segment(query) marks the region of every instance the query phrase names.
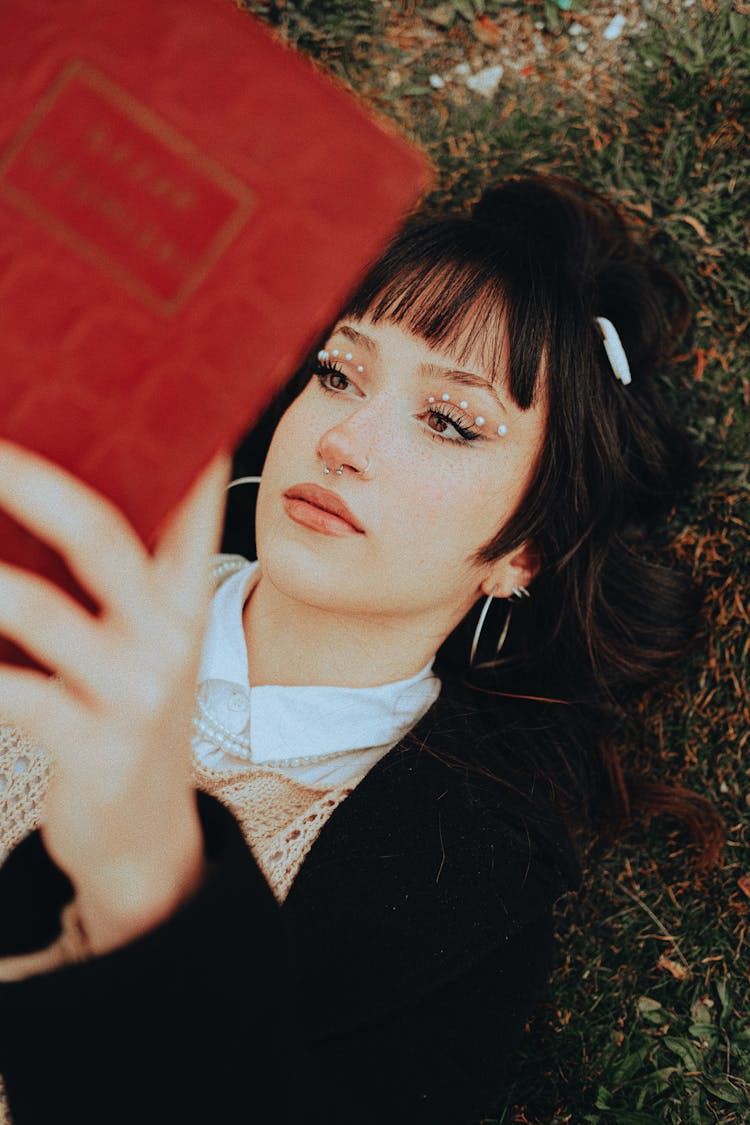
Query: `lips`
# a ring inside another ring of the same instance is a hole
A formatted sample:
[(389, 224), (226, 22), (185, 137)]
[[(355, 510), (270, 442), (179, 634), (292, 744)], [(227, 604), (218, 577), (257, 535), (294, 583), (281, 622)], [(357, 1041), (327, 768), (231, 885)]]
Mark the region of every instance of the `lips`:
[(312, 483), (304, 483), (293, 486), (285, 491), (284, 496), (290, 500), (300, 500), (337, 517), (345, 521), (359, 533), (364, 533), (364, 529), (345, 503), (336, 493)]

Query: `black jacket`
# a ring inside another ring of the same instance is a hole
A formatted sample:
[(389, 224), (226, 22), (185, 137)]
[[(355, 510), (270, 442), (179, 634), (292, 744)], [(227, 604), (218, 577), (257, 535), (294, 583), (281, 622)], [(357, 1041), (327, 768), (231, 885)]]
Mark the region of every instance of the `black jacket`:
[[(412, 734), (378, 763), (328, 821), (304, 862), (283, 906), (277, 906), (230, 813), (210, 797), (199, 797), (211, 873), (201, 891), (167, 922), (122, 949), (80, 965), (0, 986), (0, 1059), (15, 1125), (158, 1123), (336, 1125), (476, 1125), (502, 1095), (502, 1065), (515, 1046), (550, 963), (552, 903), (578, 882), (578, 870), (565, 832), (557, 821), (539, 816), (519, 794), (444, 760), (487, 736), (478, 716), (441, 696)], [(0, 956), (44, 947), (58, 932), (59, 909), (73, 892), (68, 881), (47, 857), (37, 833), (19, 845), (0, 872)]]

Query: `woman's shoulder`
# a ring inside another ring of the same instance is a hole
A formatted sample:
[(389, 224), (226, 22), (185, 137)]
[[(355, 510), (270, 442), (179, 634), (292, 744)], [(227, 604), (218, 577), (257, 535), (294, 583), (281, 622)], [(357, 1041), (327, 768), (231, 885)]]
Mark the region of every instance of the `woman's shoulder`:
[[(442, 695), (413, 730), (377, 764), (329, 819), (299, 876), (300, 888), (319, 871), (326, 879), (334, 872), (353, 884), (370, 867), (375, 885), (388, 887), (395, 894), (463, 899), (476, 895), (478, 905), (495, 896), (506, 913), (517, 913), (519, 924), (535, 913), (549, 909), (558, 897), (579, 885), (580, 872), (573, 844), (560, 814), (534, 803), (533, 786), (504, 760), (501, 733), (493, 743), (494, 761), (490, 755), (485, 721), (451, 692)], [(375, 876), (389, 871), (388, 881)]]
[(580, 881), (580, 870), (575, 849), (561, 810), (543, 799), (533, 773), (525, 770), (519, 763), (515, 745), (501, 712), (478, 705), (475, 692), (464, 685), (447, 681), (435, 705), (402, 746), (402, 753), (411, 758), (424, 786), (425, 773), (430, 772), (434, 792), (444, 802), (449, 796), (458, 816), (462, 818), (469, 838), (475, 832), (493, 834), (512, 852), (522, 857), (529, 867), (548, 873), (561, 892), (576, 889)]
[[(438, 701), (406, 739), (383, 758), (331, 816), (302, 865), (283, 908), (292, 935), (305, 934), (296, 956), (306, 976), (340, 974), (360, 1011), (381, 1011), (427, 993), (539, 926), (547, 928), (555, 901), (578, 884), (578, 865), (562, 822), (533, 815), (525, 796), (475, 773), (460, 761), (461, 749), (483, 729), (475, 716), (456, 708), (454, 700)], [(324, 1020), (317, 993), (318, 1017)]]

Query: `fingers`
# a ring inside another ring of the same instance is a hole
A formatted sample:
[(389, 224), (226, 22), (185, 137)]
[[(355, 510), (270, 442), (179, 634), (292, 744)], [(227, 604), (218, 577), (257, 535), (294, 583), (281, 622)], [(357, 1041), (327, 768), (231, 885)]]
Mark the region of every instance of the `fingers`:
[(83, 586), (102, 605), (115, 612), (122, 606), (125, 616), (138, 604), (140, 596), (140, 570), (149, 556), (132, 527), (114, 505), (60, 467), (26, 450), (0, 440), (0, 506), (21, 524), (59, 552)]
[(158, 667), (173, 671), (177, 658), (186, 666), (192, 662), (199, 646), (209, 593), (208, 558), (217, 545), (230, 458), (220, 455), (205, 469), (172, 517), (156, 556), (152, 558), (115, 506), (59, 467), (19, 447), (0, 441), (0, 504), (23, 525), (57, 550), (66, 560), (72, 572), (102, 607), (102, 615), (94, 618), (60, 590), (43, 579), (0, 563), (0, 632), (19, 644), (28, 654), (60, 674), (71, 692), (70, 702), (83, 695), (91, 704), (121, 695), (124, 683), (154, 679)]
[(40, 746), (53, 747), (59, 739), (60, 733), (71, 725), (75, 717), (75, 706), (67, 696), (63, 688), (51, 682), (49, 678), (40, 673), (28, 670), (0, 666), (0, 716), (1, 720), (19, 728)]
[(17, 643), (31, 656), (61, 675), (72, 688), (91, 694), (91, 686), (108, 666), (99, 638), (95, 618), (50, 582), (8, 565), (0, 564), (0, 633)]
[(171, 603), (179, 614), (189, 617), (195, 614), (196, 608), (203, 608), (208, 592), (208, 560), (218, 547), (226, 495), (226, 486), (230, 476), (231, 460), (228, 454), (221, 453), (208, 464), (172, 515), (160, 541), (155, 558), (160, 573), (167, 579)]

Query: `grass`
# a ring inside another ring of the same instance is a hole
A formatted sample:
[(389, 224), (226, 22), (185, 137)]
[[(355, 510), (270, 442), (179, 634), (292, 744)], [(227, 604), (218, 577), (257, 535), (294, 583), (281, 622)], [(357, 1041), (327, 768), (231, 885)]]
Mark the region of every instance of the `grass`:
[[(529, 1029), (496, 1121), (532, 1125), (689, 1125), (750, 1123), (750, 707), (748, 695), (750, 523), (748, 466), (750, 397), (750, 254), (747, 221), (750, 210), (750, 30), (746, 4), (701, 0), (668, 16), (664, 5), (646, 9), (648, 27), (630, 46), (629, 69), (595, 68), (585, 88), (568, 81), (557, 49), (540, 66), (539, 80), (506, 77), (493, 100), (431, 88), (428, 77), (477, 52), (470, 21), (462, 11), (421, 49), (415, 39), (421, 17), (437, 6), (340, 0), (265, 3), (248, 0), (248, 6), (321, 61), (423, 145), (439, 170), (439, 186), (427, 204), (462, 206), (494, 178), (528, 168), (563, 172), (609, 193), (631, 217), (657, 256), (684, 280), (695, 313), (691, 336), (666, 378), (681, 401), (703, 460), (696, 496), (671, 518), (667, 553), (703, 581), (707, 604), (705, 635), (692, 661), (677, 681), (650, 694), (641, 704), (642, 731), (627, 747), (626, 756), (651, 777), (672, 779), (711, 797), (726, 821), (727, 846), (722, 868), (709, 876), (698, 873), (685, 835), (668, 822), (634, 827), (616, 847), (591, 849), (585, 890), (559, 910), (557, 964), (550, 992)], [(508, 13), (541, 17), (550, 46), (558, 48), (570, 21), (547, 4), (489, 0), (482, 7), (500, 26)]]

